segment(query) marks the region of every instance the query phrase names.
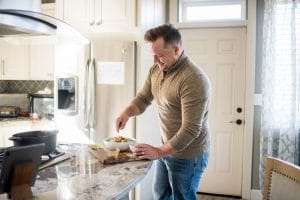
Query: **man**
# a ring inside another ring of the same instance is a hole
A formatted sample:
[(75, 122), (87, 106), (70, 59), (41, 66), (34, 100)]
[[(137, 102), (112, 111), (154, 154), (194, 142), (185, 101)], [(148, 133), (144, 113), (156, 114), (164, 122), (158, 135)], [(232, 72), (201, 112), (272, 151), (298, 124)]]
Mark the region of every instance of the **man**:
[(150, 43), (152, 53), (154, 60), (154, 64), (150, 69), (142, 89), (116, 120), (116, 127), (117, 131), (124, 128), (129, 118), (143, 113), (150, 104), (154, 100), (158, 107), (159, 117), (163, 144), (159, 147), (155, 147), (147, 144), (136, 144), (135, 153), (139, 158), (157, 160), (155, 164), (155, 174), (153, 186), (153, 193), (154, 199), (166, 199), (189, 200), (197, 199), (197, 191), (202, 174), (207, 165), (209, 154), (210, 138), (208, 124), (208, 110), (210, 102), (211, 89), (209, 80), (205, 73), (190, 60), (184, 52), (180, 32), (172, 25), (166, 24), (154, 28), (147, 31), (144, 37), (145, 41)]

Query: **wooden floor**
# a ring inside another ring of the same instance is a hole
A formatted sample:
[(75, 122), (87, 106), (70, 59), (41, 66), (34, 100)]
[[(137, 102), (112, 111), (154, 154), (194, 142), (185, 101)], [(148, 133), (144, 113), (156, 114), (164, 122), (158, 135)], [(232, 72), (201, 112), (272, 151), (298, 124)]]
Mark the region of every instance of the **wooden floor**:
[(237, 200), (242, 198), (235, 197), (231, 197), (217, 196), (211, 195), (199, 194), (198, 196), (198, 200)]

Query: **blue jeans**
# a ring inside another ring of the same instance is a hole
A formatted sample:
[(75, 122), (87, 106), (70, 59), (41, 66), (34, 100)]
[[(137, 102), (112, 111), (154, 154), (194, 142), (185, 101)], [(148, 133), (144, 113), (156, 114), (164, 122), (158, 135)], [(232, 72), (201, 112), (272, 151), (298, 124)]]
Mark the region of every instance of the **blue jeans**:
[(170, 156), (164, 157), (156, 161), (155, 170), (155, 175), (153, 185), (153, 196), (155, 200), (197, 200), (197, 193), (201, 178), (202, 175), (207, 165), (209, 157), (208, 155), (202, 155), (191, 159), (178, 159)]

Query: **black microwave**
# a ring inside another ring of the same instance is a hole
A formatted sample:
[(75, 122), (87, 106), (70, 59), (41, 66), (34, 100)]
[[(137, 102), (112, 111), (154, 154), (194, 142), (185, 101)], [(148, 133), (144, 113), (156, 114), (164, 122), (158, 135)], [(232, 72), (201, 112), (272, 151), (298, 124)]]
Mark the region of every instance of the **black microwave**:
[(54, 115), (54, 95), (52, 94), (30, 94), (28, 95), (29, 101), (29, 109), (31, 113), (36, 113), (40, 115), (38, 116), (44, 117), (48, 119), (53, 119)]

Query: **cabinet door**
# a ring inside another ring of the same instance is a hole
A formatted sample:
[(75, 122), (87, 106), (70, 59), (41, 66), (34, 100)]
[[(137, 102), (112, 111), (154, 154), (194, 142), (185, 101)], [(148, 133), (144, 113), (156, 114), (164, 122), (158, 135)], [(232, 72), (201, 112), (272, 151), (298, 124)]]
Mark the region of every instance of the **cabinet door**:
[(55, 3), (45, 3), (47, 4), (43, 4), (41, 5), (42, 13), (43, 13), (50, 16), (55, 17), (56, 15), (55, 7)]
[(29, 65), (30, 79), (33, 80), (54, 80), (54, 46), (50, 44), (43, 44), (41, 45), (30, 45), (29, 48)]
[[(115, 27), (121, 29), (130, 27), (134, 27), (136, 25), (135, 21), (136, 17), (136, 1), (134, 0), (102, 0), (102, 12), (101, 24), (104, 26)], [(101, 19), (96, 19), (97, 22)]]
[(77, 28), (86, 28), (95, 24), (95, 15), (94, 11), (95, 5), (95, 0), (75, 0), (77, 1), (71, 0), (64, 0), (63, 3), (63, 20), (69, 23), (73, 26)]
[(0, 80), (4, 79), (3, 78), (4, 67), (5, 63), (4, 58), (4, 49), (5, 49), (3, 45), (0, 43)]
[[(85, 32), (102, 31), (129, 31), (136, 26), (136, 0), (75, 0), (77, 1), (69, 0), (63, 0), (63, 3), (61, 2), (58, 3), (58, 16), (63, 18), (63, 20), (69, 23), (73, 26), (81, 31)], [(63, 6), (63, 9), (59, 8)]]
[(16, 45), (8, 43), (2, 41), (1, 43), (0, 41), (1, 57), (1, 78), (4, 80), (24, 80), (28, 79), (29, 74), (28, 71), (28, 47), (25, 45)]
[(20, 125), (19, 127), (18, 123), (16, 126), (7, 126), (1, 127), (1, 134), (3, 137), (2, 146), (5, 147), (13, 146), (13, 141), (9, 140), (9, 139), (13, 134), (22, 132), (29, 131), (31, 127), (31, 123), (29, 122), (28, 121), (28, 125)]
[(35, 121), (32, 121), (30, 130), (32, 131), (43, 130), (56, 130), (55, 121), (47, 120), (39, 120)]

